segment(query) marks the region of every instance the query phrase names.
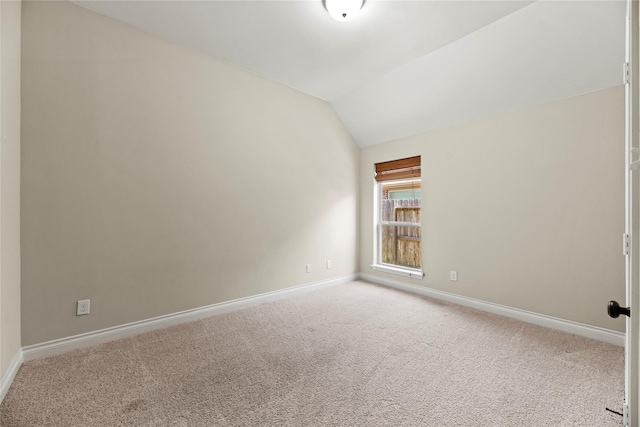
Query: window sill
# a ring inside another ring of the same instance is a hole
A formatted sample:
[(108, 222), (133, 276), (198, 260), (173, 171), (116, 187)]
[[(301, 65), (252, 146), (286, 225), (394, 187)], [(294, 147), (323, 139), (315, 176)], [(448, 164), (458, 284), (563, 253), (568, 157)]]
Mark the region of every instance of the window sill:
[(422, 279), (424, 276), (424, 272), (420, 270), (386, 265), (374, 264), (370, 266), (373, 270), (385, 272), (400, 275), (411, 278), (416, 279)]

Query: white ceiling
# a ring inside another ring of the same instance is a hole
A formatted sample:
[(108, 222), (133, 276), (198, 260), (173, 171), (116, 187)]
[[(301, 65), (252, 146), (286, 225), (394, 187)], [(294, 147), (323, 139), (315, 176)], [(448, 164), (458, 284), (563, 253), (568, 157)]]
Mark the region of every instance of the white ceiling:
[(362, 147), (452, 125), (497, 113), (521, 108), (621, 84), (625, 29), (625, 1), (495, 1), (367, 0), (360, 14), (348, 22), (335, 22), (323, 7), (322, 0), (138, 1), (77, 1), (76, 3), (159, 36), (219, 57), (259, 74), (330, 102), (358, 145)]

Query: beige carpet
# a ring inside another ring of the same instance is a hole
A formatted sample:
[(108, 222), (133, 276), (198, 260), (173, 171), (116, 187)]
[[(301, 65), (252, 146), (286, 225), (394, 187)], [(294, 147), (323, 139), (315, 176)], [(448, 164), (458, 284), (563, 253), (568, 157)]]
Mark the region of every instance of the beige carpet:
[(0, 408), (0, 426), (449, 426), (620, 426), (621, 417), (605, 410), (605, 406), (620, 412), (623, 396), (623, 349), (610, 345), (363, 282), (353, 282), (246, 309), (24, 364)]

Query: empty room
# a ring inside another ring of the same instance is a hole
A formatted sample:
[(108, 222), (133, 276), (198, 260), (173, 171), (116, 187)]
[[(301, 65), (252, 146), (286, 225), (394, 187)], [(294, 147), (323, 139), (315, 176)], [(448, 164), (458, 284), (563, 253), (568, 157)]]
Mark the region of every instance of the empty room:
[(638, 3), (629, 1), (157, 0), (0, 0), (0, 426), (638, 426), (638, 321), (640, 270), (640, 147), (638, 143)]

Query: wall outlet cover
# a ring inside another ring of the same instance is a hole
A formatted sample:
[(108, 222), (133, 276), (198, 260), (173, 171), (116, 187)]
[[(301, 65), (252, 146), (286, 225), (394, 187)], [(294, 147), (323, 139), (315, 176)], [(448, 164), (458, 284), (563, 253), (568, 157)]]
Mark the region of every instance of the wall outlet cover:
[(88, 300), (78, 300), (77, 303), (77, 311), (76, 315), (78, 316), (82, 315), (86, 315), (90, 313), (90, 300), (86, 299)]

